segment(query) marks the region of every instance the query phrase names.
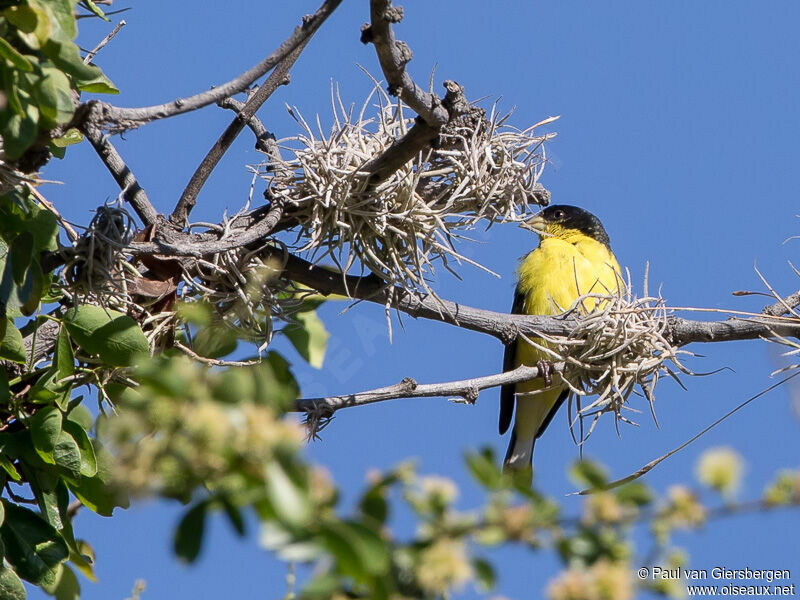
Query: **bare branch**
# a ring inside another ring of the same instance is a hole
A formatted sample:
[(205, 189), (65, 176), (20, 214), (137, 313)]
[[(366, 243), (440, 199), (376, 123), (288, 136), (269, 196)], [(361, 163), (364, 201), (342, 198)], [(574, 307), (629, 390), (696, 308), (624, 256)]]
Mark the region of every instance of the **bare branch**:
[[(248, 120), (247, 125), (256, 137), (256, 148), (269, 156), (271, 160), (280, 159), (279, 150), (275, 141), (275, 135), (269, 132), (258, 117), (253, 116)], [(234, 111), (238, 114), (242, 112), (245, 104), (232, 98), (226, 98), (218, 103), (220, 107)]]
[[(545, 376), (545, 368), (537, 366), (526, 366), (522, 365), (513, 370), (498, 374), (456, 381), (428, 384), (419, 384), (411, 378), (407, 378), (395, 385), (347, 395), (302, 399), (296, 401), (293, 410), (303, 412), (322, 411), (329, 415), (342, 408), (357, 406), (399, 398), (439, 397), (457, 396), (472, 404), (476, 401), (480, 390), (534, 379)], [(553, 364), (553, 370), (558, 371), (563, 370), (563, 363)]]
[(114, 28), (94, 49), (87, 53), (83, 60), (84, 64), (89, 64), (100, 50), (104, 47), (115, 37), (122, 27), (126, 25), (126, 20), (121, 20)]
[[(158, 214), (132, 172), (107, 137), (98, 127), (94, 126), (90, 119), (82, 123), (81, 130), (95, 149), (102, 161), (106, 166), (123, 192), (123, 197), (132, 206), (139, 217), (145, 225), (154, 225), (158, 219)], [(85, 112), (94, 112), (90, 106)]]
[[(388, 178), (410, 160), (436, 140), (441, 128), (432, 126), (426, 120), (418, 119), (413, 127), (383, 153), (366, 163), (360, 170), (369, 173), (368, 178), (370, 185), (376, 186)], [(445, 98), (443, 103), (449, 110), (449, 118), (452, 119), (464, 113), (469, 109), (469, 105), (463, 93), (463, 87), (454, 81), (448, 80), (443, 83), (446, 90)], [(481, 120), (484, 112), (479, 110)]]
[(243, 220), (241, 224), (231, 228), (231, 234), (220, 240), (214, 233), (197, 235), (169, 233), (167, 238), (158, 238), (151, 242), (132, 242), (129, 247), (132, 253), (138, 255), (157, 254), (175, 257), (188, 256), (199, 258), (244, 247), (259, 241), (263, 242), (267, 235), (274, 232), (284, 214), (284, 206), (280, 199), (275, 199), (266, 211), (259, 209), (257, 218), (253, 218), (253, 214)]
[(410, 107), (430, 126), (435, 129), (441, 128), (448, 122), (450, 116), (438, 97), (422, 89), (411, 79), (404, 66), (412, 59), (412, 53), (408, 46), (395, 38), (391, 24), (401, 21), (403, 16), (402, 8), (392, 6), (391, 0), (370, 0), (370, 25), (362, 30), (362, 42), (374, 44), (382, 70), (389, 85), (389, 94), (397, 96)]
[(159, 105), (136, 108), (124, 108), (94, 101), (88, 104), (100, 104), (103, 110), (80, 113), (83, 118), (94, 118), (96, 126), (117, 132), (136, 127), (151, 121), (174, 116), (199, 109), (246, 90), (258, 79), (275, 67), (278, 63), (291, 53), (301, 44), (307, 41), (338, 6), (342, 0), (326, 0), (313, 15), (305, 17), (302, 24), (271, 54), (261, 62), (230, 81), (205, 92)]
[(767, 316), (778, 317), (790, 312), (793, 309), (800, 305), (800, 289), (785, 298), (781, 299), (777, 302), (764, 308), (761, 313)]
[(174, 224), (183, 228), (187, 223), (189, 214), (196, 203), (196, 199), (202, 187), (222, 157), (242, 130), (251, 120), (257, 111), (270, 96), (281, 86), (289, 83), (289, 71), (309, 41), (311, 36), (307, 36), (292, 52), (282, 59), (264, 83), (253, 93), (204, 158), (190, 179), (169, 219)]
[[(379, 278), (372, 276), (364, 277), (346, 276), (312, 264), (290, 253), (285, 262), (285, 277), (325, 294), (337, 294), (374, 302), (397, 309), (415, 318), (419, 317), (443, 322), (494, 336), (507, 344), (521, 334), (532, 336), (543, 334), (553, 336), (568, 336), (574, 325), (574, 319), (560, 316), (514, 315), (473, 308), (442, 299), (417, 295), (397, 287), (387, 287)], [(668, 318), (668, 326), (665, 336), (672, 344), (681, 346), (694, 342), (718, 342), (751, 339), (781, 335), (796, 337), (800, 331), (800, 324), (791, 319), (767, 318), (762, 319), (734, 317), (721, 321), (696, 321), (673, 316)], [(269, 249), (265, 252), (273, 252), (276, 258), (281, 256), (279, 249)]]

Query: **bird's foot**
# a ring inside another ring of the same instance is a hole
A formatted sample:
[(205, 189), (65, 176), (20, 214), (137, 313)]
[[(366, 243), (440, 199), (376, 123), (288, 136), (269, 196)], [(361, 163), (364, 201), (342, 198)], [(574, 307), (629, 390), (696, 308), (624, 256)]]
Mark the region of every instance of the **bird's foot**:
[(552, 384), (552, 377), (555, 371), (554, 367), (552, 362), (547, 360), (542, 359), (537, 361), (536, 365), (538, 368), (544, 380), (545, 387), (550, 387)]

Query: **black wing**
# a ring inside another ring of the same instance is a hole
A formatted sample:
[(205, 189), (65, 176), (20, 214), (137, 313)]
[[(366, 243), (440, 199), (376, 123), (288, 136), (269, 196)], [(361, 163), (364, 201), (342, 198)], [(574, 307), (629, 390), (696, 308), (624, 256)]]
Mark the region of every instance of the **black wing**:
[[(501, 385), (500, 402), (499, 431), (502, 436), (508, 429), (512, 419), (515, 403), (515, 384)], [(516, 354), (518, 342), (516, 340), (506, 346), (504, 355), (503, 366), (503, 372), (515, 369)], [(524, 295), (517, 286), (511, 311), (512, 314), (524, 314)]]

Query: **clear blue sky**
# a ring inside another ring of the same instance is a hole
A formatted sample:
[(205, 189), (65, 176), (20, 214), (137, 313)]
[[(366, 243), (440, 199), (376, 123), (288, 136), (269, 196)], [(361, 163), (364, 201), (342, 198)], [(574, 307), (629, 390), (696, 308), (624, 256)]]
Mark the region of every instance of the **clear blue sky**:
[[(786, 260), (798, 260), (798, 241), (783, 241), (800, 233), (797, 182), (800, 74), (797, 2), (548, 2), (408, 1), (405, 20), (395, 31), (415, 51), (410, 73), (422, 84), (435, 66), (437, 91), (445, 78), (459, 81), (470, 98), (503, 96), (502, 106), (517, 108), (511, 122), (522, 128), (551, 115), (561, 115), (549, 153), (553, 163), (542, 179), (557, 203), (578, 204), (597, 214), (607, 227), (616, 255), (640, 286), (646, 261), (670, 305), (761, 310), (760, 298), (731, 296), (733, 290), (763, 288), (753, 269), (754, 262), (777, 289), (788, 294), (799, 286)], [(268, 54), (317, 2), (194, 2), (189, 6), (145, 0), (123, 15), (128, 24), (96, 60), (123, 93), (112, 101), (123, 106), (148, 105), (186, 96), (230, 79)], [(236, 539), (222, 519), (213, 519), (202, 557), (194, 567), (183, 567), (171, 556), (171, 534), (183, 507), (173, 503), (144, 502), (107, 520), (81, 510), (76, 531), (95, 545), (99, 584), (83, 583), (85, 599), (125, 598), (138, 577), (147, 580), (146, 598), (279, 598), (284, 591), (284, 567), (257, 546), (255, 522), (245, 540)], [(462, 452), (488, 444), (502, 454), (507, 440), (497, 437), (497, 391), (486, 391), (474, 407), (450, 404), (441, 399), (403, 400), (342, 412), (307, 454), (327, 467), (346, 491), (360, 490), (366, 469), (389, 467), (408, 455), (419, 457), (422, 472), (452, 476), (462, 487), (461, 508), (473, 507), (482, 498), (463, 471)], [(380, 308), (362, 305), (340, 316), (336, 305), (321, 310), (332, 336), (325, 368), (315, 372), (282, 343), (307, 394), (350, 392), (395, 383), (407, 375), (425, 383), (493, 373), (500, 369), (502, 348), (496, 340), (443, 325), (406, 318), (389, 345)], [(659, 430), (645, 412), (638, 428), (624, 427), (620, 439), (607, 419), (586, 448), (621, 477), (682, 442), (741, 401), (772, 383), (767, 375), (781, 364), (772, 346), (751, 342), (692, 347), (706, 356), (686, 361), (696, 371), (733, 368), (712, 377), (685, 379), (688, 392), (667, 381), (658, 389)], [(314, 39), (293, 70), (291, 85), (278, 91), (259, 115), (279, 138), (297, 133), (283, 103), (294, 104), (307, 116), (329, 117), (329, 81), (339, 82), (345, 100), (360, 102), (371, 85), (355, 64), (380, 75), (373, 48), (359, 44), (359, 26), (368, 19), (368, 0), (346, 0)], [(694, 461), (704, 448), (722, 444), (735, 446), (748, 463), (742, 497), (756, 496), (778, 468), (797, 465), (800, 443), (797, 405), (785, 387), (755, 402), (646, 477), (658, 490), (692, 477)], [(170, 210), (192, 172), (231, 116), (214, 107), (129, 132), (116, 144), (160, 211)], [(697, 568), (789, 568), (800, 585), (796, 535), (800, 513), (784, 512), (712, 522), (702, 532), (677, 536)], [(461, 249), (502, 275), (500, 281), (466, 266), (462, 282), (443, 275), (434, 284), (441, 297), (496, 311), (510, 308), (516, 261), (535, 244), (530, 235), (510, 225), (475, 234), (483, 243)], [(87, 223), (92, 209), (119, 192), (87, 143), (47, 167), (43, 176), (66, 183), (43, 190), (74, 222)], [(222, 210), (236, 211), (246, 200), (250, 181), (245, 165), (261, 160), (245, 131), (201, 193), (194, 218), (216, 221)], [(552, 554), (502, 551), (498, 592), (513, 598), (532, 598), (560, 568)], [(537, 486), (559, 498), (574, 489), (564, 469), (577, 455), (562, 414), (536, 447)], [(92, 48), (111, 27), (86, 19), (81, 22), (81, 45)], [(565, 504), (577, 513), (576, 499)]]

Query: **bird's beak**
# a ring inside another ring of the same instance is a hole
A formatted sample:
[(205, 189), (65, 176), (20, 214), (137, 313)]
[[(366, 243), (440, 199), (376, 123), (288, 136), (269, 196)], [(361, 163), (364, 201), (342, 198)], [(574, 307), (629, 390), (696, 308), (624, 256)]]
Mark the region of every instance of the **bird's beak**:
[(538, 214), (520, 224), (521, 227), (529, 230), (539, 234), (543, 233), (545, 231), (547, 224), (544, 218), (539, 214)]

